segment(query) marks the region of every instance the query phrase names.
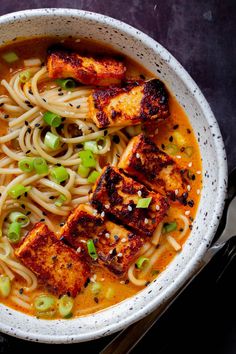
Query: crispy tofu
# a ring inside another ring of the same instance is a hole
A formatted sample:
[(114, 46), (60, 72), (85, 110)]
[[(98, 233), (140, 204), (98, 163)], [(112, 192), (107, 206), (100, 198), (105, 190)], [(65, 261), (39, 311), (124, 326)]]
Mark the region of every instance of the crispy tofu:
[(124, 275), (132, 261), (136, 258), (143, 243), (143, 239), (139, 235), (127, 230), (123, 227), (112, 222), (103, 217), (99, 214), (90, 206), (85, 204), (81, 204), (71, 213), (61, 231), (61, 238), (79, 251), (87, 254), (87, 249), (86, 244), (88, 239), (93, 238), (98, 257), (98, 263), (106, 268), (115, 275)]
[(104, 128), (115, 126), (124, 126), (140, 124), (148, 125), (156, 123), (158, 120), (167, 118), (169, 115), (168, 98), (168, 94), (163, 83), (157, 79), (153, 79), (147, 82), (139, 81), (133, 81), (128, 83), (123, 87), (115, 87), (95, 89), (88, 98), (90, 115), (97, 127)]
[[(104, 211), (106, 213), (111, 217), (113, 217), (127, 227), (144, 236), (151, 236), (159, 223), (162, 221), (167, 211), (169, 206), (167, 198), (158, 193), (151, 192), (143, 185), (128, 177), (120, 170), (111, 166), (109, 166), (104, 168), (101, 175), (96, 182), (92, 193), (90, 197), (92, 205), (100, 212)], [(138, 201), (143, 198), (151, 198), (151, 202), (147, 208), (137, 208)]]
[(16, 256), (20, 259), (22, 263), (38, 276), (42, 283), (46, 284), (52, 292), (58, 295), (69, 293), (74, 298), (83, 286), (90, 274), (89, 267), (80, 255), (74, 250), (56, 238), (53, 232), (52, 233), (44, 223), (37, 223), (28, 234), (21, 245), (15, 252)]
[(115, 59), (111, 57), (99, 57), (83, 56), (78, 53), (72, 52), (68, 50), (57, 48), (52, 48), (49, 52), (47, 59), (47, 65), (48, 73), (49, 77), (53, 79), (62, 78), (66, 78), (70, 77), (84, 84), (89, 85), (94, 85), (105, 86), (115, 84), (119, 84), (121, 80), (125, 77), (126, 68), (123, 62)]
[(180, 198), (181, 201), (183, 194), (187, 192), (187, 187), (188, 183), (184, 175), (185, 171), (179, 167), (173, 159), (164, 152), (160, 150), (152, 140), (142, 134), (141, 134), (131, 139), (119, 162), (118, 167), (123, 169), (128, 174), (135, 177), (138, 181), (142, 183), (152, 190), (165, 194), (173, 200)]

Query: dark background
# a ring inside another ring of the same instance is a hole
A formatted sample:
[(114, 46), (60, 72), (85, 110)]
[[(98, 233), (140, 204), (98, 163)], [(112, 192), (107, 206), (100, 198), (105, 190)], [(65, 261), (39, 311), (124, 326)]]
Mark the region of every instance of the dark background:
[[(183, 65), (200, 87), (210, 104), (219, 123), (226, 147), (228, 158), (229, 172), (236, 164), (236, 115), (234, 107), (236, 97), (236, 0), (230, 0), (63, 0), (0, 0), (0, 15), (11, 12), (26, 9), (50, 7), (63, 7), (80, 9), (103, 13), (128, 23), (143, 31), (158, 41), (172, 53)], [(133, 353), (182, 353), (214, 353), (227, 354), (236, 353), (236, 309), (235, 302), (236, 296), (235, 283), (236, 261), (234, 259), (221, 279), (216, 284), (215, 280), (216, 268), (212, 267), (207, 275), (207, 279), (196, 282), (177, 302), (136, 348)], [(27, 353), (46, 351), (56, 351), (63, 354), (66, 349), (72, 353), (97, 353), (112, 337), (107, 337), (94, 342), (64, 346), (49, 346), (25, 342), (2, 335), (0, 339), (0, 353), (7, 353), (21, 351)], [(218, 263), (222, 263), (223, 259), (219, 258)]]

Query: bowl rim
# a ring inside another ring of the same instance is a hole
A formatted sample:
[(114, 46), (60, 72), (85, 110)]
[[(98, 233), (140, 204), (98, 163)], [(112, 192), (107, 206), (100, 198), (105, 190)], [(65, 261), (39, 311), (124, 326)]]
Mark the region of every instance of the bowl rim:
[[(187, 279), (193, 275), (194, 270), (206, 251), (217, 229), (223, 210), (227, 188), (228, 170), (225, 149), (221, 133), (218, 124), (210, 107), (199, 87), (185, 69), (171, 53), (158, 42), (143, 32), (124, 22), (105, 15), (89, 11), (67, 8), (40, 8), (13, 12), (0, 17), (0, 25), (18, 20), (24, 21), (30, 18), (53, 16), (67, 17), (70, 16), (91, 20), (114, 28), (119, 31), (122, 27), (122, 31), (142, 42), (147, 43), (151, 48), (155, 48), (157, 44), (160, 58), (165, 59), (167, 55), (172, 60), (168, 64), (181, 79), (192, 94), (194, 88), (194, 98), (197, 102), (203, 113), (205, 118), (209, 125), (216, 153), (217, 162), (221, 167), (218, 171), (218, 175), (217, 196), (215, 204), (215, 212), (212, 218), (205, 237), (197, 249), (195, 255), (188, 263), (188, 267), (185, 267), (176, 278), (175, 282), (169, 285), (165, 290), (162, 295), (167, 300), (175, 291), (181, 287)], [(12, 328), (6, 324), (2, 323), (0, 318), (0, 331), (19, 338), (46, 343), (67, 343), (69, 335), (62, 335), (52, 338), (51, 334), (30, 333), (18, 328)], [(133, 313), (119, 321), (109, 325), (109, 334), (116, 332), (124, 328), (142, 318), (155, 309), (158, 303), (154, 298), (136, 313)], [(99, 338), (106, 332), (107, 328), (99, 328), (85, 334), (73, 334), (73, 342), (81, 342)], [(52, 321), (52, 324), (56, 322)]]

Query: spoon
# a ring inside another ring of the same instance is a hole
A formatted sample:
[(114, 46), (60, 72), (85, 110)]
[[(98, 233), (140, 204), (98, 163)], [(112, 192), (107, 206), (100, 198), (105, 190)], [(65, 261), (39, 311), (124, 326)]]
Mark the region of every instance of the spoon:
[(199, 267), (196, 272), (192, 278), (187, 280), (181, 288), (164, 304), (160, 306), (150, 314), (144, 318), (128, 327), (118, 334), (99, 354), (128, 354), (162, 315), (163, 315), (170, 306), (177, 298), (188, 286), (205, 267), (212, 259), (236, 234), (236, 225), (235, 221), (236, 213), (236, 195), (229, 204), (227, 209), (226, 216), (226, 224), (224, 229), (217, 241), (209, 248), (203, 257)]

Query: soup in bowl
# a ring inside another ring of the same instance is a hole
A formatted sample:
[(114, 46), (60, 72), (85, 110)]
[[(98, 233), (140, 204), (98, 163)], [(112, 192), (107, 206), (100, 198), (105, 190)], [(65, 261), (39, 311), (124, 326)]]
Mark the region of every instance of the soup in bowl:
[[(222, 210), (225, 187), (224, 180), (226, 173), (224, 150), (218, 127), (208, 106), (197, 87), (170, 54), (148, 37), (124, 24), (118, 29), (120, 22), (99, 15), (78, 11), (60, 10), (39, 10), (26, 12), (27, 21), (22, 13), (3, 17), (1, 27), (3, 42), (0, 51), (1, 78), (0, 101), (1, 136), (0, 177), (1, 238), (0, 243), (0, 283), (2, 331), (29, 339), (50, 342), (80, 341), (94, 338), (119, 329), (142, 317), (168, 298), (194, 270), (212, 238)], [(13, 314), (14, 322), (4, 321), (8, 313)], [(211, 208), (212, 201), (216, 201), (215, 209)], [(65, 27), (57, 25), (61, 21), (65, 22)], [(21, 33), (16, 32), (20, 22)]]

